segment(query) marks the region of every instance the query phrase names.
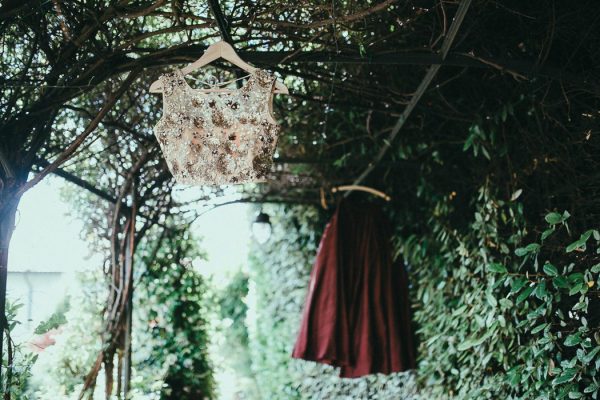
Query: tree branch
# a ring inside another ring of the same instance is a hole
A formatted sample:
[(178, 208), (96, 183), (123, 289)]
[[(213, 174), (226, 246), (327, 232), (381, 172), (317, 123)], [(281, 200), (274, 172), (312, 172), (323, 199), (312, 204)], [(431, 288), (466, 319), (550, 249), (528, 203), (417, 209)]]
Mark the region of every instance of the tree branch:
[[(404, 125), (406, 121), (427, 89), (440, 68), (439, 64), (431, 66), (415, 92), (408, 105), (407, 105), (398, 119), (394, 127), (375, 158), (359, 176), (354, 180), (353, 185), (360, 185), (364, 180), (373, 170), (383, 158), (391, 146), (398, 133)], [(442, 45), (440, 53), (442, 60), (446, 57), (467, 11), (471, 3), (471, 0), (462, 0), (457, 11), (448, 33)], [(349, 195), (353, 191), (347, 191), (345, 197)]]
[(3, 168), (5, 172), (6, 177), (10, 179), (14, 178), (14, 171), (3, 151), (1, 147), (0, 149), (0, 164)]
[(104, 117), (112, 108), (117, 101), (129, 87), (137, 76), (139, 72), (139, 69), (132, 70), (116, 92), (110, 95), (104, 106), (92, 121), (88, 125), (84, 131), (58, 156), (56, 160), (51, 163), (32, 179), (24, 184), (18, 191), (19, 196), (37, 184), (46, 176), (57, 168), (63, 163), (70, 158), (77, 149), (96, 128)]

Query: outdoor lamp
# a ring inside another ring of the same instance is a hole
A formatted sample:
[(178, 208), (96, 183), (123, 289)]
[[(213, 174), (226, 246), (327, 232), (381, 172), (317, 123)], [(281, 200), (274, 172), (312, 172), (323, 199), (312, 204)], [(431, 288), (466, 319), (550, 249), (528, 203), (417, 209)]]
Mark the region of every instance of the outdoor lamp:
[(261, 210), (254, 221), (252, 225), (252, 229), (253, 235), (255, 239), (259, 244), (263, 244), (267, 242), (271, 235), (272, 229), (269, 215), (265, 213)]

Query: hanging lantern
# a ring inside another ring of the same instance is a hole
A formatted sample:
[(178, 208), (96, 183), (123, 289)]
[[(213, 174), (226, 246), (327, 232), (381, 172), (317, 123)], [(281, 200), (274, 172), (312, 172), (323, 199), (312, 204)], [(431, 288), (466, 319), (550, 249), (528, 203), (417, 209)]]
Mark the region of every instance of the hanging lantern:
[(257, 216), (252, 225), (252, 229), (253, 235), (255, 239), (259, 244), (263, 244), (267, 242), (271, 236), (272, 228), (269, 215), (261, 211)]

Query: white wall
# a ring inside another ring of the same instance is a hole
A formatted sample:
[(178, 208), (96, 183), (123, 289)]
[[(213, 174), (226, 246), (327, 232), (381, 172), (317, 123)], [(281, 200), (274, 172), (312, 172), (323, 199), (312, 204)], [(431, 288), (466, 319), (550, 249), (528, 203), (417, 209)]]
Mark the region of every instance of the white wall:
[(16, 327), (13, 333), (13, 339), (17, 342), (27, 341), (33, 334), (33, 332), (40, 322), (48, 319), (54, 312), (59, 304), (64, 298), (71, 283), (70, 281), (69, 274), (63, 272), (11, 271), (9, 266), (7, 285), (7, 297), (9, 301), (13, 302), (17, 301), (23, 305), (17, 315), (17, 319), (21, 324)]

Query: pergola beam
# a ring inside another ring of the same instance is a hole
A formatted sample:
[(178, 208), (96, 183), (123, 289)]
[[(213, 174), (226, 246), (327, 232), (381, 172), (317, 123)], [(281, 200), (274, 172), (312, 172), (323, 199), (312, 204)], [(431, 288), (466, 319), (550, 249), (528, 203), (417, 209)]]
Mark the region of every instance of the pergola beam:
[[(424, 66), (437, 65), (463, 67), (490, 68), (515, 72), (526, 75), (537, 71), (539, 65), (527, 60), (508, 60), (496, 58), (480, 57), (458, 52), (449, 52), (444, 59), (438, 52), (391, 52), (370, 54), (363, 56), (353, 53), (340, 53), (320, 51), (314, 52), (268, 51), (252, 51), (236, 50), (239, 56), (250, 63), (259, 65), (270, 66), (283, 64), (330, 63), (368, 65), (391, 65)], [(141, 57), (131, 58), (121, 53), (112, 59), (110, 64), (117, 65), (123, 70), (128, 70), (131, 63), (148, 67), (162, 66), (180, 63), (194, 62), (208, 47), (201, 45), (191, 45), (183, 48), (168, 50), (136, 49), (136, 53), (140, 54), (147, 53)], [(552, 73), (552, 68), (546, 68), (542, 69), (548, 73)]]
[[(352, 185), (360, 185), (375, 168), (383, 158), (391, 147), (394, 140), (402, 128), (421, 98), (427, 90), (432, 81), (441, 67), (441, 64), (434, 64), (428, 70), (425, 76), (417, 88), (414, 94), (398, 119), (392, 130), (375, 158), (354, 181)], [(462, 0), (454, 17), (451, 25), (442, 45), (439, 56), (442, 60), (446, 59), (450, 48), (462, 23), (471, 3), (471, 0)], [(345, 193), (345, 197), (349, 195), (351, 191)]]
[[(352, 53), (313, 52), (263, 51), (250, 51), (236, 50), (239, 56), (251, 64), (264, 67), (300, 67), (304, 64), (322, 63), (327, 64), (333, 63), (353, 65), (412, 66), (437, 66), (467, 68), (489, 69), (499, 71), (520, 79), (528, 79), (532, 77), (546, 77), (588, 86), (595, 91), (600, 91), (600, 87), (587, 81), (585, 77), (574, 75), (550, 65), (539, 65), (535, 60), (519, 59), (505, 59), (485, 56), (481, 57), (459, 52), (449, 52), (444, 59), (438, 52), (405, 52), (377, 53), (364, 56)], [(110, 58), (107, 63), (113, 66), (111, 74), (125, 73), (137, 67), (148, 68), (163, 67), (194, 62), (208, 47), (201, 45), (191, 45), (183, 48), (169, 49), (135, 49), (136, 57), (131, 57), (125, 53), (120, 53)]]

